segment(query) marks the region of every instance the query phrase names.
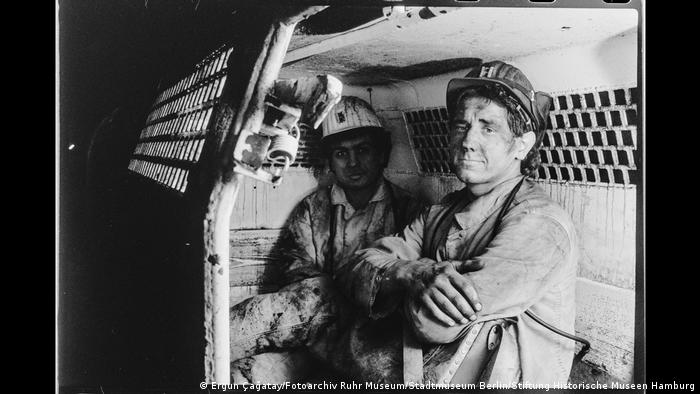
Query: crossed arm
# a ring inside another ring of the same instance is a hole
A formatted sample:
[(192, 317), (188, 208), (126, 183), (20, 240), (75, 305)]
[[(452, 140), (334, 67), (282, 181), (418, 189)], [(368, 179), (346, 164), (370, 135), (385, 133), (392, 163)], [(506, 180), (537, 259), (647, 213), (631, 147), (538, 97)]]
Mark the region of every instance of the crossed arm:
[(421, 255), (424, 228), (429, 212), (425, 212), (397, 235), (380, 239), (371, 248), (359, 251), (346, 262), (336, 276), (346, 295), (373, 317), (381, 317), (401, 306), (405, 306), (406, 316), (420, 339), (426, 342), (445, 343), (453, 341), (468, 323), (480, 317), (502, 317), (518, 315), (531, 306), (560, 279), (562, 270), (573, 269), (567, 265), (571, 251), (571, 234), (560, 222), (551, 216), (528, 212), (515, 212), (506, 216), (497, 234), (481, 254), (466, 261), (447, 261), (439, 262)]

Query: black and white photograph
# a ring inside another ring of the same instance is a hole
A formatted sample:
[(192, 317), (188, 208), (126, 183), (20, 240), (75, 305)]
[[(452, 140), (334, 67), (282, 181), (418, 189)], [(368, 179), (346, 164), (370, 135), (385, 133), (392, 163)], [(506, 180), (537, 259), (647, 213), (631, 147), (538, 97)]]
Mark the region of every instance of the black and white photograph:
[(259, 390), (308, 391), (444, 389), (456, 392), (489, 389), (670, 389), (695, 390), (690, 382), (650, 382), (645, 376), (645, 229), (644, 4), (643, 0), (469, 1), (378, 1), (58, 0), (56, 6), (57, 227), (56, 378), (59, 393), (200, 392)]

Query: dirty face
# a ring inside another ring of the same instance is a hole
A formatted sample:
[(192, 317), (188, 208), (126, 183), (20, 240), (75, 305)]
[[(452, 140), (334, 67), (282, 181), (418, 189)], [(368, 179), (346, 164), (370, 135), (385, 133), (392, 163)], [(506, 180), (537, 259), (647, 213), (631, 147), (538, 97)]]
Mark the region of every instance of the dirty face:
[(462, 99), (456, 107), (454, 116), (450, 128), (450, 145), (453, 171), (461, 181), (470, 186), (481, 185), (489, 190), (501, 182), (516, 176), (520, 174), (521, 151), (523, 144), (520, 137), (516, 137), (509, 127), (507, 119), (507, 109), (499, 103), (479, 96), (473, 96)]
[(336, 176), (336, 180), (337, 184), (345, 189), (354, 190), (359, 190), (375, 186), (382, 174), (383, 170), (384, 155), (370, 134), (365, 133), (360, 135), (337, 141), (330, 148), (330, 157), (329, 161), (330, 167)]

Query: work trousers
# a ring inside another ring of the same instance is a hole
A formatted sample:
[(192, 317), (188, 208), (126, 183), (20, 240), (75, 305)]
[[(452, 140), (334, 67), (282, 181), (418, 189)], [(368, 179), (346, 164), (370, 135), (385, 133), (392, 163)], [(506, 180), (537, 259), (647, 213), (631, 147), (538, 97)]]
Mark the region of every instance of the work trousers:
[(269, 383), (309, 379), (322, 379), (324, 376), (304, 376), (314, 361), (332, 370), (336, 377), (345, 380), (398, 383), (402, 381), (402, 329), (400, 316), (396, 313), (385, 318), (373, 320), (358, 315), (357, 311), (342, 294), (337, 291), (331, 279), (323, 275), (293, 283), (276, 292), (254, 296), (232, 307), (230, 316), (232, 375), (233, 382), (242, 381)]

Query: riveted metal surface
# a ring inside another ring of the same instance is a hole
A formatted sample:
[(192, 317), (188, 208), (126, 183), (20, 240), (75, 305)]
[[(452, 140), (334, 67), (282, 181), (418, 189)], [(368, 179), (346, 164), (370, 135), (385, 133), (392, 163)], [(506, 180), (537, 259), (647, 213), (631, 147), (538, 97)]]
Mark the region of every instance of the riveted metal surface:
[(438, 382), (444, 384), (451, 382), (459, 366), (469, 352), (480, 331), (484, 324), (482, 321), (473, 325), (469, 330), (465, 337), (461, 341), (458, 348), (453, 357), (450, 367), (438, 377)]
[(503, 332), (503, 328), (500, 324), (492, 326), (490, 330), (487, 339), (487, 349), (490, 351), (494, 350), (500, 343)]

